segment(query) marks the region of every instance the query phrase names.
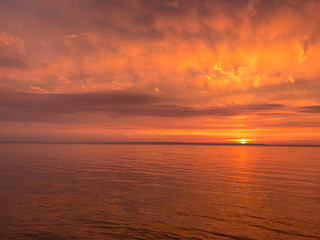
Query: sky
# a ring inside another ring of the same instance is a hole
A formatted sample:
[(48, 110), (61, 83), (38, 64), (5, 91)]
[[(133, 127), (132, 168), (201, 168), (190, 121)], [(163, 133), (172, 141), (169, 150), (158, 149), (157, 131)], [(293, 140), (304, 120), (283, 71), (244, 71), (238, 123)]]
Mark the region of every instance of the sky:
[(240, 143), (289, 144), (320, 144), (320, 1), (314, 0), (101, 0), (0, 0), (0, 141), (47, 141), (80, 142), (101, 141), (105, 142), (124, 141)]

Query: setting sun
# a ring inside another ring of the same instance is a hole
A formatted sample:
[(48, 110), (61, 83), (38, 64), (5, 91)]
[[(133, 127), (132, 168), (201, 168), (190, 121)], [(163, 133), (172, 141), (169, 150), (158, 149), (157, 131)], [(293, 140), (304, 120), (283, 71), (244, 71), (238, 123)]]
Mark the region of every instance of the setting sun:
[(256, 140), (254, 139), (240, 138), (242, 139), (233, 139), (230, 141), (237, 143), (244, 144), (242, 145), (253, 142), (254, 141)]

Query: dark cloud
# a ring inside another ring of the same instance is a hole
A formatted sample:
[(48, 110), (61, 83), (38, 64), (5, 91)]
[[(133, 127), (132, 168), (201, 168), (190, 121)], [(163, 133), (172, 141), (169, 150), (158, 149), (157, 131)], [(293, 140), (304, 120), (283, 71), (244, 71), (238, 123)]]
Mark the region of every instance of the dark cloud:
[(78, 113), (98, 113), (122, 116), (143, 116), (166, 117), (179, 117), (216, 116), (232, 116), (242, 114), (254, 114), (258, 112), (264, 111), (281, 109), (284, 105), (274, 104), (246, 105), (239, 105), (223, 107), (199, 108), (175, 105), (173, 104), (166, 104), (167, 99), (163, 99), (157, 96), (133, 93), (122, 91), (111, 91), (113, 92), (89, 94), (42, 94), (3, 92), (0, 93), (0, 121), (54, 121), (58, 118), (60, 119), (62, 115), (70, 115)]
[(17, 69), (25, 68), (26, 66), (26, 64), (24, 60), (18, 57), (14, 57), (2, 56), (0, 54), (0, 68), (19, 68)]
[[(28, 19), (27, 23), (38, 23), (45, 24), (53, 30), (67, 33), (97, 31), (109, 34), (115, 34), (122, 38), (129, 41), (142, 39), (157, 40), (163, 39), (168, 32), (180, 34), (171, 27), (178, 23), (184, 23), (184, 20), (193, 19), (193, 22), (199, 25), (199, 36), (203, 36), (203, 33), (218, 35), (212, 27), (206, 25), (204, 20), (218, 15), (222, 15), (231, 19), (234, 26), (233, 31), (226, 29), (227, 33), (236, 36), (234, 31), (238, 29), (243, 22), (248, 6), (253, 6), (252, 24), (255, 24), (267, 21), (284, 7), (292, 6), (299, 10), (299, 7), (286, 1), (266, 0), (255, 1), (249, 0), (214, 0), (210, 1), (202, 0), (186, 0), (179, 2), (178, 7), (171, 7), (168, 0), (138, 0), (134, 1), (120, 0), (110, 0), (106, 1), (96, 0), (85, 0), (80, 2), (75, 0), (63, 1), (44, 1), (32, 0), (27, 2), (23, 2), (15, 0), (5, 0), (0, 3), (4, 11), (14, 13), (11, 17), (19, 19)], [(155, 24), (155, 20), (161, 19), (166, 22), (166, 33)], [(183, 34), (187, 35), (191, 31), (186, 24)], [(43, 29), (36, 27), (32, 30), (37, 32)], [(20, 25), (24, 21), (17, 21)]]
[(269, 125), (265, 124), (264, 127), (286, 127), (290, 128), (294, 127), (305, 128), (311, 128), (320, 127), (320, 122), (300, 122), (294, 121), (296, 122), (286, 122), (275, 124)]
[(300, 108), (300, 112), (313, 113), (320, 113), (320, 106), (304, 106)]

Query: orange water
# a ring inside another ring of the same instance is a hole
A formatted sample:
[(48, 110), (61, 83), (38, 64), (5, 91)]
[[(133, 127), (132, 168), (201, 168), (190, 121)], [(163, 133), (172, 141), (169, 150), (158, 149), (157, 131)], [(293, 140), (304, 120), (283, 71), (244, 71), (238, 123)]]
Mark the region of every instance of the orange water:
[(0, 239), (269, 239), (320, 239), (320, 148), (308, 147), (234, 146), (146, 145), (102, 145), (50, 144), (0, 144)]

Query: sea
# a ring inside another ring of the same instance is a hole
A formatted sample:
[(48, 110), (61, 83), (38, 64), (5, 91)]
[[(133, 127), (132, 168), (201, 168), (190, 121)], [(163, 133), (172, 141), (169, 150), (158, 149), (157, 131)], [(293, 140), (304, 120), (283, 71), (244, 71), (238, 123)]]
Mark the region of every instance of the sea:
[(225, 145), (208, 145), (132, 144), (4, 144), (0, 145), (0, 239), (54, 239), (223, 239), (247, 240), (260, 239), (302, 239), (320, 239), (320, 147)]

